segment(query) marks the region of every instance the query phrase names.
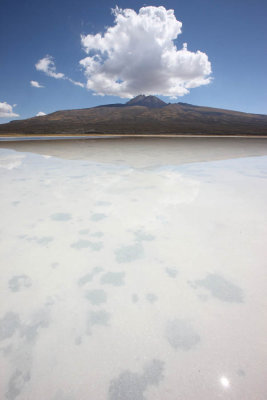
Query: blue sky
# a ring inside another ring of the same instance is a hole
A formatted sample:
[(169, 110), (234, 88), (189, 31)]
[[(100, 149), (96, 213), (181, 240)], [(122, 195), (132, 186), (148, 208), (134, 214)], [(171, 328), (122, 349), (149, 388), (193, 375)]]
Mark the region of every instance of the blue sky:
[[(69, 0), (25, 0), (21, 1), (2, 0), (0, 20), (0, 102), (13, 106), (13, 112), (19, 115), (19, 119), (35, 116), (39, 112), (49, 113), (61, 109), (85, 108), (108, 103), (128, 101), (115, 95), (96, 96), (92, 90), (73, 84), (68, 78), (86, 85), (89, 77), (84, 75), (88, 68), (88, 62), (85, 69), (79, 62), (89, 56), (94, 56), (88, 45), (88, 41), (82, 46), (81, 35), (89, 35), (104, 34), (107, 27), (114, 26), (114, 16), (111, 11), (117, 4), (120, 9), (130, 8), (138, 12), (141, 7), (154, 6), (163, 6), (166, 10), (173, 9), (176, 19), (182, 22), (182, 32), (173, 43), (181, 50), (185, 41), (194, 60), (197, 49), (206, 54), (200, 61), (194, 61), (201, 64), (211, 62), (212, 73), (204, 77), (212, 78), (210, 83), (187, 89), (189, 93), (175, 99), (166, 96), (170, 91), (170, 87), (162, 87), (161, 96), (165, 101), (176, 102), (180, 101), (193, 104), (267, 114), (267, 55), (266, 51), (267, 35), (267, 4), (265, 0), (212, 0), (148, 1), (144, 2), (128, 0), (115, 1), (103, 0), (99, 1)], [(62, 73), (66, 79), (56, 79), (35, 67), (36, 63), (48, 55), (53, 57), (56, 73)], [(99, 86), (95, 81), (95, 68), (90, 85), (97, 91)], [(137, 50), (143, 46), (142, 40), (138, 42), (138, 36), (134, 36)], [(0, 123), (4, 123), (15, 118), (9, 116), (0, 118)], [(45, 87), (39, 88), (31, 86), (30, 81), (35, 81)], [(134, 93), (132, 86), (128, 84), (126, 93)], [(137, 85), (137, 90), (146, 82), (141, 80)], [(142, 75), (147, 73), (145, 64)], [(88, 54), (84, 53), (87, 45)]]

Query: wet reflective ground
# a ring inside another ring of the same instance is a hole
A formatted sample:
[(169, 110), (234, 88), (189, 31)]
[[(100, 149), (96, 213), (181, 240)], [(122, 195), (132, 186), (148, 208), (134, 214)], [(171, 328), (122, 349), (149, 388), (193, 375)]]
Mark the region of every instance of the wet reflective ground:
[(266, 400), (267, 336), (266, 260), (267, 214), (267, 139), (156, 139), (134, 140), (119, 140), (25, 143), (0, 143), (1, 218), (0, 231), (0, 398), (11, 400), (178, 400), (230, 399), (235, 400)]

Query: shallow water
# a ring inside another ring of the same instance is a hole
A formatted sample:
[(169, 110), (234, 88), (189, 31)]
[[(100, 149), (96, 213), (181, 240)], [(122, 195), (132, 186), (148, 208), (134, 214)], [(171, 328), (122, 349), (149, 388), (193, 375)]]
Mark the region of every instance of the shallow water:
[(239, 400), (266, 399), (267, 335), (266, 263), (267, 205), (267, 139), (156, 139), (134, 140), (121, 140), (0, 143), (1, 214), (0, 241), (1, 280), (0, 284), (0, 399), (87, 400), (178, 400), (235, 399)]

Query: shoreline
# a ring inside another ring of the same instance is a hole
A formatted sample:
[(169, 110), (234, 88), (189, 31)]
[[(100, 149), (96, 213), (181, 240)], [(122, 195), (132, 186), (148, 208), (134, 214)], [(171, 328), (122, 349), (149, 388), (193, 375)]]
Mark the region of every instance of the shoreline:
[(18, 134), (12, 135), (0, 134), (0, 141), (12, 141), (21, 140), (25, 141), (36, 140), (65, 140), (63, 139), (71, 140), (94, 139), (116, 139), (139, 138), (201, 138), (258, 138), (267, 139), (267, 135), (253, 135), (249, 134), (237, 135), (210, 134), (177, 134), (147, 135), (144, 134), (140, 135), (133, 135), (127, 134), (123, 135), (119, 134), (118, 135), (114, 134), (110, 135), (111, 134), (83, 134), (79, 135), (65, 134), (43, 135), (26, 135)]

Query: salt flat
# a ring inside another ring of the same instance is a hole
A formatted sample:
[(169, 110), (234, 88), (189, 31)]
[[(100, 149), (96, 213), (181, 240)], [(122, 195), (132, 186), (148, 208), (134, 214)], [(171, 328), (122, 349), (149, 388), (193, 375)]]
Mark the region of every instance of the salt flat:
[(23, 400), (86, 400), (90, 399), (127, 400), (225, 399), (262, 400), (266, 398), (267, 336), (266, 262), (267, 208), (267, 139), (182, 139), (163, 139), (91, 140), (0, 143), (1, 220), (0, 233), (0, 260), (1, 264), (0, 301), (0, 398)]

